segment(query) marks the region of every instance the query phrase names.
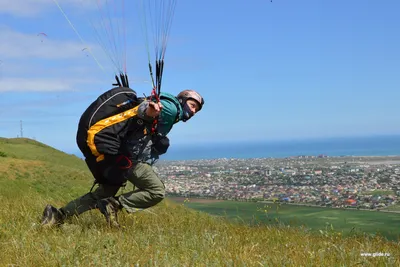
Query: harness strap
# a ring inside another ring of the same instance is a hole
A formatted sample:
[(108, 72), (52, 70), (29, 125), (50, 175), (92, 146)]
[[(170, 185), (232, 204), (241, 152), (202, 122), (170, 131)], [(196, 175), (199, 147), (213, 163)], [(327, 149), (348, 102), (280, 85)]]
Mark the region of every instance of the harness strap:
[[(157, 133), (156, 132), (158, 120), (158, 117), (156, 117), (153, 122), (151, 130), (151, 134)], [(159, 103), (160, 101), (159, 95), (156, 92), (156, 88), (154, 87), (151, 93), (151, 97), (155, 97), (156, 101), (156, 103)]]
[(99, 183), (98, 182), (97, 180), (94, 180), (94, 182), (89, 192), (90, 193), (91, 193), (95, 185)]

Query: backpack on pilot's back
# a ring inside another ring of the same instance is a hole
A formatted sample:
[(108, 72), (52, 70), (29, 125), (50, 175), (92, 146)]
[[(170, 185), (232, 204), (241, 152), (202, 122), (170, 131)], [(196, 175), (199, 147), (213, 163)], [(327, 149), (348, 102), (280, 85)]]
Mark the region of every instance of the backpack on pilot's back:
[(135, 91), (127, 87), (116, 87), (107, 91), (101, 95), (85, 110), (80, 119), (76, 138), (78, 146), (86, 158), (90, 155), (96, 157), (99, 161), (104, 154), (117, 155), (119, 150), (121, 142), (127, 132), (130, 120), (129, 119), (137, 115), (138, 106), (143, 100), (143, 98), (138, 98)]

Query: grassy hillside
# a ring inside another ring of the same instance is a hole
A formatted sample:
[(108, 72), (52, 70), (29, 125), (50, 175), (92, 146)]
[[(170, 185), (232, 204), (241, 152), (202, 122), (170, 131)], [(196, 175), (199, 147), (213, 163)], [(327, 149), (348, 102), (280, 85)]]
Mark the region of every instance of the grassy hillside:
[[(350, 266), (354, 265), (367, 266), (400, 266), (400, 244), (377, 237), (352, 236), (346, 238), (335, 232), (328, 230), (315, 234), (301, 229), (282, 226), (249, 226), (232, 223), (223, 218), (215, 217), (189, 209), (182, 204), (165, 201), (148, 211), (134, 214), (120, 213), (120, 219), (124, 229), (107, 229), (103, 216), (96, 209), (77, 218), (73, 218), (60, 228), (47, 230), (39, 228), (38, 223), (45, 204), (49, 203), (59, 206), (76, 197), (89, 191), (93, 180), (83, 161), (74, 156), (68, 155), (40, 143), (26, 139), (0, 139), (0, 266), (90, 266)], [(389, 256), (362, 256), (361, 253), (389, 253)]]
[(0, 138), (0, 157), (5, 156), (8, 158), (14, 158), (26, 160), (35, 160), (42, 161), (48, 163), (70, 167), (77, 169), (85, 170), (87, 165), (81, 164), (82, 160), (77, 157), (73, 155), (67, 155), (67, 154), (37, 141), (25, 138)]

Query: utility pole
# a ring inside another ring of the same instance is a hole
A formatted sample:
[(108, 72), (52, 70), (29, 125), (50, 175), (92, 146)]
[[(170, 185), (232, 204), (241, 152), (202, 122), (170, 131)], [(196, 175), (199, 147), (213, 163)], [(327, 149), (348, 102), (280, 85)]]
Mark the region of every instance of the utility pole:
[(20, 122), (20, 135), (22, 139), (23, 137), (23, 132), (22, 119)]

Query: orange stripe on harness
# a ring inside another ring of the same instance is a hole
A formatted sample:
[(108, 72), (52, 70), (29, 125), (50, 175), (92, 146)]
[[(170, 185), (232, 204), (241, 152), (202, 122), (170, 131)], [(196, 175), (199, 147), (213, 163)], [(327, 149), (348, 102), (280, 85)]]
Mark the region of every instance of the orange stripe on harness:
[(104, 129), (111, 126), (124, 121), (133, 117), (137, 115), (138, 110), (139, 106), (137, 106), (133, 108), (112, 116), (99, 121), (90, 127), (88, 131), (87, 144), (91, 151), (93, 155), (97, 157), (101, 155), (100, 154), (97, 150), (97, 148), (95, 142), (95, 135)]

